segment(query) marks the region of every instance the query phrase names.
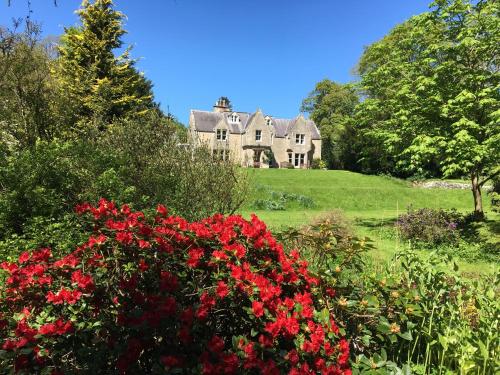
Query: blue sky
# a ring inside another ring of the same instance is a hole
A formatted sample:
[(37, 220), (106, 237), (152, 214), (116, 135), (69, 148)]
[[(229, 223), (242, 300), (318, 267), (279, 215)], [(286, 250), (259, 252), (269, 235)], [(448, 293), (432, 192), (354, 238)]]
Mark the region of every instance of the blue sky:
[[(429, 0), (226, 0), (115, 0), (116, 7), (127, 16), (125, 42), (134, 46), (132, 56), (141, 58), (139, 68), (153, 81), (156, 100), (183, 122), (187, 123), (190, 109), (210, 109), (219, 96), (228, 96), (235, 110), (253, 111), (260, 107), (265, 113), (280, 117), (293, 117), (297, 115), (301, 103), (317, 82), (325, 78), (343, 82), (355, 80), (354, 69), (364, 47), (383, 37), (392, 27), (414, 15), (427, 11)], [(54, 8), (52, 0), (32, 0), (32, 19), (42, 22), (44, 35), (60, 35), (64, 26), (77, 24), (78, 20), (74, 12), (80, 5), (80, 0), (58, 0), (58, 6)], [(13, 18), (27, 15), (27, 0), (13, 0), (9, 8), (6, 0), (0, 3), (0, 24), (5, 25)]]

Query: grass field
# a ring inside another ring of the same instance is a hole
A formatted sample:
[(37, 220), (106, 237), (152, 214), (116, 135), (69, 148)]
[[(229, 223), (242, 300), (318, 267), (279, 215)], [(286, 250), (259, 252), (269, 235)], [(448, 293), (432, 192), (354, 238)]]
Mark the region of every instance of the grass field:
[[(387, 262), (402, 245), (397, 239), (386, 235), (387, 229), (395, 220), (399, 213), (405, 212), (410, 205), (416, 208), (428, 207), (433, 208), (457, 209), (462, 212), (471, 212), (473, 205), (471, 190), (426, 189), (413, 187), (406, 181), (380, 176), (371, 176), (345, 171), (307, 170), (272, 169), (254, 169), (249, 171), (252, 191), (246, 205), (241, 209), (241, 213), (246, 216), (253, 212), (266, 222), (271, 229), (278, 229), (291, 226), (297, 227), (308, 223), (316, 218), (333, 210), (341, 209), (352, 222), (358, 235), (370, 237), (375, 243), (377, 249), (373, 254), (374, 259)], [(295, 202), (288, 204), (286, 210), (281, 211), (259, 210), (254, 207), (255, 199), (271, 199), (272, 192), (282, 192), (298, 194), (311, 198), (316, 206), (306, 209)], [(499, 216), (491, 212), (488, 198), (483, 196), (483, 202), (489, 221), (482, 230), (488, 240), (500, 243), (500, 235), (498, 226)], [(475, 264), (464, 264), (466, 270), (475, 271), (487, 271), (496, 265), (479, 263)]]

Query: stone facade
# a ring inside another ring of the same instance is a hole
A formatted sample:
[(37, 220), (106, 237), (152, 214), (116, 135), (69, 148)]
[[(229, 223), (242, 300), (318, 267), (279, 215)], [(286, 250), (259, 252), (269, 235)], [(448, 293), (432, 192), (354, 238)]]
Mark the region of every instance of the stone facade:
[(321, 141), (320, 134), (314, 122), (300, 115), (293, 119), (281, 119), (266, 115), (259, 110), (252, 114), (244, 112), (233, 111), (230, 107), (229, 102), (226, 98), (220, 98), (216, 103), (212, 112), (208, 111), (191, 110), (189, 121), (189, 133), (190, 142), (194, 144), (203, 144), (211, 149), (215, 157), (226, 158), (230, 156), (244, 166), (249, 166), (266, 168), (271, 167), (287, 167), (292, 164), (295, 168), (309, 168), (312, 160), (321, 158)]

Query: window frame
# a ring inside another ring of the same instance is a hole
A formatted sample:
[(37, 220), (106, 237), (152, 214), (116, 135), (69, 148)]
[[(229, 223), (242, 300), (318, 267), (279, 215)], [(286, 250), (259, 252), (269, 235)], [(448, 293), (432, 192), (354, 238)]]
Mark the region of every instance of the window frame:
[(303, 133), (296, 133), (295, 136), (295, 144), (300, 145), (304, 145), (305, 143), (305, 134)]
[(255, 130), (255, 141), (258, 142), (262, 142), (262, 130)]
[(219, 141), (226, 141), (227, 139), (227, 129), (217, 129), (216, 132), (216, 139)]

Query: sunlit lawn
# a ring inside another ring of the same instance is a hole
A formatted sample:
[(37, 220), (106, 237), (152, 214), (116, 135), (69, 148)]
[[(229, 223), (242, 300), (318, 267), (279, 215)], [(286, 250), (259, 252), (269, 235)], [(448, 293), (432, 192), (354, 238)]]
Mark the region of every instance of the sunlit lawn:
[[(380, 176), (370, 176), (344, 171), (306, 170), (271, 169), (255, 169), (249, 171), (252, 188), (251, 196), (241, 213), (246, 216), (253, 212), (266, 222), (271, 229), (278, 229), (291, 226), (297, 227), (309, 223), (316, 218), (333, 210), (340, 209), (351, 220), (358, 236), (370, 236), (377, 248), (371, 255), (376, 261), (388, 261), (397, 250), (406, 245), (393, 236), (387, 235), (398, 214), (406, 211), (410, 205), (416, 208), (426, 207), (435, 208), (456, 209), (462, 212), (470, 212), (472, 208), (472, 195), (470, 190), (425, 189), (414, 187), (406, 181)], [(305, 209), (294, 202), (287, 205), (287, 209), (283, 211), (256, 210), (252, 203), (257, 199), (270, 199), (270, 191), (293, 193), (303, 195), (313, 199), (316, 207)], [(499, 215), (490, 212), (488, 197), (482, 197), (489, 222), (482, 230), (485, 237), (500, 244)], [(474, 264), (462, 263), (464, 271), (481, 272), (489, 270), (496, 265), (479, 262)]]

